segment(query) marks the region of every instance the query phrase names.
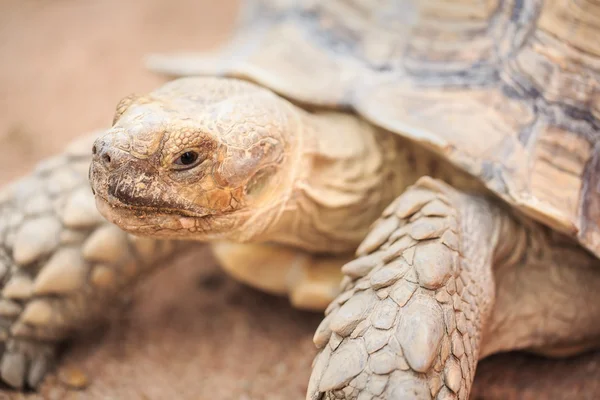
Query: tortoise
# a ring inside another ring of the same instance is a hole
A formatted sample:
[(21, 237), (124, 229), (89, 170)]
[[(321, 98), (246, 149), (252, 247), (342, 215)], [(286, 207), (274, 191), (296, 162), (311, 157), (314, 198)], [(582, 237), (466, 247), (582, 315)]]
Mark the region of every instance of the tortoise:
[(552, 357), (576, 354), (600, 345), (600, 310), (596, 288), (600, 285), (600, 82), (599, 7), (591, 2), (414, 1), (359, 0), (247, 1), (240, 28), (230, 47), (211, 55), (181, 54), (149, 57), (150, 68), (177, 78), (146, 95), (125, 97), (118, 105), (112, 128), (74, 143), (64, 153), (41, 164), (32, 175), (4, 190), (0, 200), (0, 267), (3, 277), (0, 319), (4, 341), (0, 377), (13, 388), (36, 387), (52, 363), (57, 343), (103, 315), (106, 307), (152, 270), (200, 242), (210, 242), (223, 267), (238, 279), (269, 292), (288, 295), (296, 307), (326, 311), (313, 340), (318, 348), (306, 399), (468, 399), (478, 360), (496, 352), (520, 349)]

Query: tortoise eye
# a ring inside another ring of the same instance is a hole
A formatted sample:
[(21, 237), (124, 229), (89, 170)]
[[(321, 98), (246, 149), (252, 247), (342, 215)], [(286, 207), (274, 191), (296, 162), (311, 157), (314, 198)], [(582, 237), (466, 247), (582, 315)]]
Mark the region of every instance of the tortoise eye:
[(194, 151), (187, 151), (182, 153), (179, 157), (175, 159), (174, 164), (182, 169), (190, 168), (196, 165), (201, 161), (200, 157), (198, 153)]

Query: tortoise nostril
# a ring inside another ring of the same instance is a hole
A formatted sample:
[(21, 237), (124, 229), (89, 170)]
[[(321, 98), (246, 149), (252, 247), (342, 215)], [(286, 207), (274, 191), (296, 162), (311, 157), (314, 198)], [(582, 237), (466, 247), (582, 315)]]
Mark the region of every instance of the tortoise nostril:
[(95, 155), (97, 154), (97, 149), (96, 145), (93, 145), (92, 150), (92, 154)]
[(111, 163), (111, 159), (110, 155), (105, 153), (105, 154), (102, 155), (102, 158), (105, 164), (109, 164)]

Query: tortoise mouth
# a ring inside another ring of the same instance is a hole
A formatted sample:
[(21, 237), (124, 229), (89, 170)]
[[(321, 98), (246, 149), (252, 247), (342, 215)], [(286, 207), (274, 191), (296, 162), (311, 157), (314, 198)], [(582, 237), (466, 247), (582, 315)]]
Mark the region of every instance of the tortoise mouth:
[(133, 206), (124, 204), (118, 200), (111, 201), (100, 195), (96, 194), (95, 198), (96, 206), (101, 215), (109, 221), (125, 231), (133, 234), (158, 238), (175, 238), (186, 239), (193, 235), (212, 236), (213, 216), (184, 211), (143, 206)]
[[(185, 204), (172, 196), (173, 202), (161, 201), (148, 201), (138, 194), (130, 197), (127, 191), (115, 189), (120, 187), (119, 182), (123, 179), (118, 170), (110, 172), (93, 162), (90, 168), (89, 178), (95, 198), (96, 208), (105, 219), (127, 232), (137, 235), (163, 239), (195, 240), (202, 241), (222, 240), (236, 235), (240, 227), (242, 221), (246, 218), (243, 213), (235, 212), (219, 212), (192, 204)], [(163, 186), (162, 190), (169, 190)]]
[[(177, 204), (176, 197), (170, 196), (174, 200), (173, 205), (166, 201), (148, 201), (140, 191), (133, 190), (131, 185), (124, 184), (132, 174), (136, 174), (136, 169), (128, 165), (110, 171), (94, 159), (90, 166), (89, 177), (97, 208), (101, 215), (110, 222), (118, 226), (125, 231), (139, 235), (158, 237), (176, 237), (185, 239), (192, 234), (210, 235), (213, 229), (212, 214), (210, 210), (192, 205)], [(168, 188), (164, 185), (158, 188), (164, 193)], [(143, 182), (150, 185), (157, 182)]]
[(154, 215), (179, 217), (184, 218), (204, 218), (212, 216), (208, 213), (200, 213), (189, 210), (165, 207), (129, 204), (114, 196), (107, 196), (97, 193), (95, 193), (97, 208), (103, 207), (103, 209), (107, 214), (101, 213), (108, 219), (108, 215), (113, 211), (121, 212), (126, 211), (136, 215), (136, 217), (141, 219), (148, 218)]

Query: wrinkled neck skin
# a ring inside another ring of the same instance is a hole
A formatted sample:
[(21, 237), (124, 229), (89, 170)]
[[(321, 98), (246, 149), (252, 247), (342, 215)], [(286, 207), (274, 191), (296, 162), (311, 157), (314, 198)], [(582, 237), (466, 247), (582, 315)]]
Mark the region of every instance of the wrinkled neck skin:
[(371, 223), (377, 219), (383, 210), (416, 177), (410, 177), (402, 166), (401, 150), (396, 135), (380, 131), (366, 122), (352, 115), (336, 112), (310, 113), (297, 109), (299, 120), (297, 136), (298, 151), (297, 159), (292, 160), (294, 180), (288, 197), (277, 210), (269, 211), (276, 214), (268, 228), (248, 239), (257, 242), (274, 242), (301, 248), (312, 252), (327, 253), (339, 253), (353, 251), (365, 236)]
[(294, 179), (289, 197), (272, 225), (262, 233), (253, 237), (251, 241), (270, 241), (294, 246), (313, 252), (334, 253), (353, 252), (366, 235), (371, 225), (388, 205), (419, 178), (426, 175), (441, 179), (461, 190), (472, 192), (485, 192), (483, 185), (443, 158), (399, 135), (383, 130), (352, 114), (337, 112), (324, 112), (310, 113), (297, 108), (300, 121), (297, 133), (301, 150), (293, 171)]

